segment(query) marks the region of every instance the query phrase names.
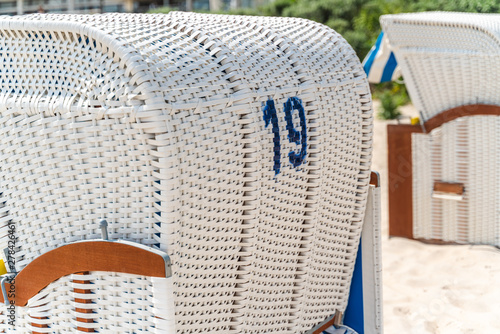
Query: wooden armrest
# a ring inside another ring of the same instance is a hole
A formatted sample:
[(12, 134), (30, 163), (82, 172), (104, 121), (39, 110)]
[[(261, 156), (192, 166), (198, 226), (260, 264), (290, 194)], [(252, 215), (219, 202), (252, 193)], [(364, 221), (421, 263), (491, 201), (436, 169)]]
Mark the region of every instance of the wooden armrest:
[[(14, 284), (15, 293), (8, 293), (9, 301), (17, 306), (26, 306), (28, 300), (37, 294), (52, 282), (60, 278), (74, 273), (96, 271), (126, 273), (154, 277), (171, 277), (170, 259), (166, 253), (135, 243), (123, 241), (113, 241), (95, 240), (74, 243), (62, 246), (46, 253), (38, 257), (17, 274)], [(4, 283), (7, 291), (11, 290), (11, 283)], [(0, 293), (2, 300), (6, 300), (2, 293)]]
[(433, 191), (435, 192), (451, 194), (458, 195), (463, 195), (465, 188), (463, 183), (455, 183), (439, 181), (436, 181), (434, 184)]

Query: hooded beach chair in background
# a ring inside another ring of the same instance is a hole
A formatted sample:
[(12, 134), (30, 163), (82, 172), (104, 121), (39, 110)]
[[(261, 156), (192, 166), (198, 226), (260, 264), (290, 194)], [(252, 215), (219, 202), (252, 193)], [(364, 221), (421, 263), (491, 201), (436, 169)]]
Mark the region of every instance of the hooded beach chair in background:
[(9, 273), (2, 277), (2, 330), (7, 333), (62, 333), (85, 332), (116, 333), (351, 333), (341, 322), (360, 333), (381, 333), (379, 194), (377, 178), (370, 172), (372, 141), (372, 108), (369, 87), (360, 62), (344, 39), (328, 27), (302, 19), (245, 17), (181, 13), (162, 15), (35, 15), (0, 19), (0, 195), (1, 244)]
[(387, 15), (381, 17), (381, 25), (399, 66), (412, 101), (419, 112), (421, 125), (388, 125), (389, 179), (389, 213), (390, 235), (441, 242), (481, 244), (500, 246), (500, 173), (498, 168), (500, 161), (500, 97), (498, 93), (500, 89), (500, 15), (432, 12), (413, 14)]

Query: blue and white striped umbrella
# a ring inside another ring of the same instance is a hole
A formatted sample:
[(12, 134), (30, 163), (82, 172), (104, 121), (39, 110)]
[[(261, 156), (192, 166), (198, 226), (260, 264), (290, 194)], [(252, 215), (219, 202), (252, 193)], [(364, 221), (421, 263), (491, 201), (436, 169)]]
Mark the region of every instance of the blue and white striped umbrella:
[(379, 83), (391, 81), (398, 79), (401, 74), (394, 54), (391, 50), (387, 36), (382, 32), (381, 32), (376, 42), (364, 60), (363, 65), (365, 71), (368, 77), (368, 81), (371, 83)]

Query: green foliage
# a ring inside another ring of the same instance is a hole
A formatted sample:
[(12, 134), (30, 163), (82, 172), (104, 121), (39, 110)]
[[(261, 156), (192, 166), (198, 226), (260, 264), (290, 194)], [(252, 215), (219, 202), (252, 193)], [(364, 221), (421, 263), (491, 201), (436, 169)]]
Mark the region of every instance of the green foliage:
[(401, 83), (395, 82), (389, 82), (387, 83), (378, 84), (372, 86), (373, 97), (380, 100), (381, 104), (377, 116), (382, 119), (394, 119), (401, 115), (399, 108), (400, 107), (406, 104), (410, 101), (405, 85)]
[(267, 5), (258, 9), (258, 11), (262, 14), (260, 15), (269, 16), (284, 16), (284, 11), (288, 8), (294, 5), (298, 0), (276, 0), (274, 1), (273, 1)]
[(397, 95), (402, 105), (403, 105), (409, 102), (409, 98), (407, 90), (405, 85), (401, 82), (395, 82), (388, 82), (377, 84), (372, 85), (371, 90), (374, 98), (379, 98), (382, 93), (386, 91), (391, 91), (392, 95)]
[(149, 13), (157, 13), (166, 14), (176, 9), (169, 7), (159, 7), (151, 10), (149, 10)]
[[(355, 49), (358, 55), (361, 59), (367, 54), (376, 41), (381, 29), (379, 19), (381, 15), (390, 14), (394, 14), (406, 12), (410, 12), (408, 2), (404, 0), (370, 0), (363, 6), (358, 14), (354, 18), (354, 31), (364, 33), (364, 39), (359, 40)], [(347, 37), (348, 42), (352, 42)]]
[[(365, 42), (366, 38), (363, 31), (356, 31), (354, 18), (368, 0), (276, 0), (276, 1), (261, 9), (264, 14), (276, 16), (301, 17), (325, 24), (344, 36), (357, 52), (359, 47), (369, 43)], [(369, 50), (365, 47), (359, 50), (363, 52)], [(357, 55), (361, 56), (359, 51)]]
[(495, 0), (419, 0), (412, 4), (410, 8), (411, 11), (450, 11), (467, 12), (490, 13), (496, 13), (499, 11), (500, 7), (499, 8), (500, 3)]
[(395, 119), (402, 114), (399, 110), (400, 105), (399, 105), (389, 89), (383, 92), (380, 96), (380, 103), (381, 103), (379, 111), (377, 115), (380, 119)]
[(252, 8), (238, 8), (240, 9), (235, 9), (223, 12), (222, 13), (222, 14), (237, 15), (246, 15), (253, 16), (262, 15), (260, 11), (256, 9)]

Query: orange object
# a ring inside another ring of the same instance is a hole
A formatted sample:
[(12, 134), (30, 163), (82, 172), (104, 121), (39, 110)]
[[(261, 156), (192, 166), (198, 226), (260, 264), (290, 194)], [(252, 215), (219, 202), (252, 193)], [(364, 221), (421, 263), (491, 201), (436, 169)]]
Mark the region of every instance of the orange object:
[[(103, 241), (88, 241), (65, 245), (48, 252), (35, 259), (18, 274), (15, 279), (15, 306), (25, 306), (30, 298), (34, 296), (52, 282), (64, 276), (80, 272), (93, 271), (101, 271), (125, 273), (155, 277), (168, 277), (169, 264), (159, 252), (151, 251), (140, 245), (136, 246), (131, 243)], [(11, 284), (6, 283), (7, 292)], [(1, 298), (4, 299), (3, 292)]]

